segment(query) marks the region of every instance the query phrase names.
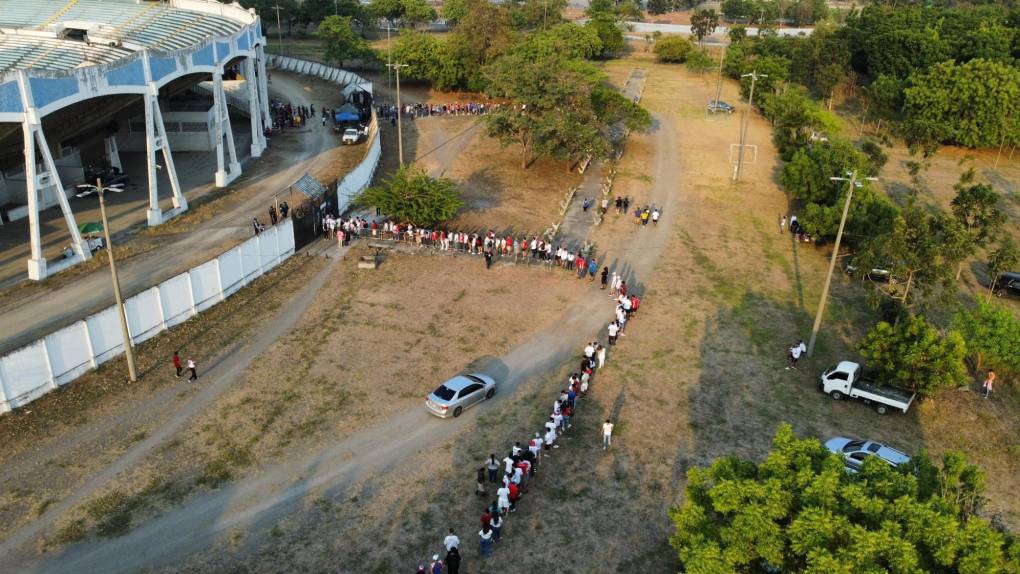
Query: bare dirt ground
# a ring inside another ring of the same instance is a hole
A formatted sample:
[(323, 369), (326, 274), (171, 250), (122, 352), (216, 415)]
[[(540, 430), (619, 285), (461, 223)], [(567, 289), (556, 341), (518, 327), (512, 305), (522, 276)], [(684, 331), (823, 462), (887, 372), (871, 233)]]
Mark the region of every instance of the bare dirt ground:
[[(19, 554), (18, 570), (55, 572), (114, 571), (237, 572), (324, 571), (385, 573), (409, 570), (438, 550), (447, 527), (455, 527), (463, 540), (464, 572), (670, 572), (678, 567), (666, 540), (672, 529), (665, 510), (682, 500), (686, 469), (731, 452), (759, 458), (767, 451), (777, 423), (787, 421), (805, 436), (860, 436), (886, 442), (905, 451), (961, 449), (989, 472), (989, 508), (1014, 526), (1020, 522), (1016, 500), (1016, 393), (1007, 385), (989, 402), (967, 391), (917, 405), (905, 416), (880, 417), (862, 404), (833, 401), (815, 391), (817, 373), (837, 358), (853, 357), (855, 343), (875, 319), (858, 284), (836, 280), (819, 349), (798, 371), (784, 371), (784, 347), (808, 333), (827, 260), (827, 250), (793, 243), (775, 225), (788, 202), (773, 180), (777, 166), (767, 121), (751, 117), (748, 141), (759, 146), (757, 162), (745, 168), (743, 183), (730, 183), (729, 143), (736, 142), (739, 114), (709, 122), (703, 104), (714, 96), (715, 79), (645, 60), (609, 61), (606, 72), (621, 86), (636, 65), (648, 70), (644, 103), (656, 116), (652, 133), (630, 136), (614, 193), (664, 207), (661, 224), (642, 228), (630, 216), (610, 214), (592, 236), (612, 267), (625, 272), (644, 305), (583, 402), (572, 427), (510, 519), (492, 560), (483, 564), (476, 551), (477, 517), (485, 501), (474, 497), (474, 470), (491, 451), (500, 454), (538, 428), (584, 341), (603, 329), (613, 307), (604, 293), (550, 270), (507, 266), (485, 273), (474, 258), (392, 256), (378, 273), (344, 273), (344, 263), (296, 329), (259, 357), (242, 379), (182, 432), (147, 451), (144, 458), (60, 520), (60, 533), (80, 519), (85, 542), (62, 545), (54, 538), (47, 554)], [(419, 396), (439, 379), (488, 354), (478, 367), (506, 373), (497, 398), (455, 420), (437, 421), (421, 411)], [(617, 424), (613, 448), (606, 454), (599, 448), (598, 424), (609, 415)], [(736, 102), (737, 85), (727, 81), (722, 98)]]

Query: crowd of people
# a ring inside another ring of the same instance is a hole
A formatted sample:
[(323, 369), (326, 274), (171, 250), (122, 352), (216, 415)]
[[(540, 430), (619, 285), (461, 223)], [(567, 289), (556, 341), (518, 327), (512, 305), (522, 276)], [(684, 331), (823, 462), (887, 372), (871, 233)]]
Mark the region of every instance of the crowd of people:
[[(405, 104), (401, 105), (401, 116), (408, 118), (416, 118), (438, 116), (482, 115), (501, 104), (495, 103), (473, 102), (457, 102), (446, 104), (425, 104), (421, 103)], [(398, 108), (394, 105), (383, 104), (377, 106), (377, 113), (380, 118), (395, 120)]]
[[(489, 558), (504, 536), (510, 515), (516, 512), (540, 469), (544, 472), (552, 451), (559, 448), (568, 432), (582, 400), (591, 392), (594, 374), (604, 368), (607, 360), (607, 348), (596, 339), (585, 344), (577, 370), (571, 373), (565, 385), (554, 400), (550, 414), (540, 430), (534, 433), (526, 442), (516, 441), (501, 459), (494, 452), (475, 470), (476, 482), (475, 493), (477, 497), (489, 497), (489, 488), (494, 488), (495, 498), (483, 508), (480, 518), (479, 553), (483, 559)], [(451, 527), (443, 540), (445, 559), (434, 553), (430, 562), (418, 564), (417, 574), (458, 574), (462, 560), (460, 538)], [(626, 283), (620, 274), (612, 273), (612, 282), (608, 280), (609, 269), (604, 267), (602, 289), (611, 283), (611, 297), (615, 305), (615, 317), (610, 325), (624, 324), (633, 318), (640, 304), (638, 297), (627, 293)], [(614, 424), (608, 417), (598, 428), (603, 450), (611, 449)], [(610, 328), (609, 345), (615, 345), (619, 333)]]

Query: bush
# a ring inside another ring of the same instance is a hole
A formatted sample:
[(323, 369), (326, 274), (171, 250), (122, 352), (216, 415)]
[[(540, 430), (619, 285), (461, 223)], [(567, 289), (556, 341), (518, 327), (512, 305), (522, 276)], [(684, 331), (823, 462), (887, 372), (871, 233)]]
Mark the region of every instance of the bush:
[(409, 222), (417, 226), (432, 226), (453, 217), (463, 204), (453, 181), (445, 178), (433, 178), (427, 175), (425, 171), (408, 166), (404, 166), (391, 176), (385, 179), (382, 186), (369, 188), (357, 197), (355, 204), (361, 207), (374, 207), (380, 212), (401, 222)]
[(690, 71), (698, 74), (702, 74), (715, 66), (715, 63), (711, 56), (703, 49), (699, 49), (689, 52), (685, 65)]
[(958, 329), (967, 342), (968, 356), (975, 370), (981, 371), (985, 365), (999, 369), (1020, 373), (1020, 322), (1010, 310), (999, 305), (978, 301), (975, 309), (958, 312), (954, 319), (954, 327)]
[(914, 316), (893, 326), (885, 322), (878, 323), (866, 336), (860, 345), (861, 353), (868, 361), (879, 382), (927, 397), (935, 396), (942, 390), (966, 385), (968, 379), (964, 361), (967, 351), (967, 347), (961, 334), (955, 330), (942, 334), (933, 327), (921, 316)]
[(693, 44), (688, 40), (679, 36), (672, 36), (659, 39), (655, 44), (654, 49), (658, 61), (666, 63), (682, 63), (686, 62), (688, 57), (694, 49)]

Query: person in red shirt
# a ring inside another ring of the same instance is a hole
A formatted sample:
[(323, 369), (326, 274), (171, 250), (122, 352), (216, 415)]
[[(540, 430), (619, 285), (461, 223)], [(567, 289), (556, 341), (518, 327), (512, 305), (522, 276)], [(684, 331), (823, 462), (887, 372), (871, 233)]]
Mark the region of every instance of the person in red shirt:
[(510, 493), (509, 497), (510, 501), (510, 512), (515, 512), (516, 508), (516, 504), (520, 496), (520, 491), (516, 484), (510, 482), (508, 486)]
[(489, 526), (492, 520), (492, 516), (489, 509), (485, 509), (482, 514), (480, 518), (481, 525), (483, 529)]
[(182, 365), (181, 360), (179, 356), (179, 352), (175, 350), (172, 357), (172, 363), (176, 370), (176, 378), (181, 378), (182, 369)]

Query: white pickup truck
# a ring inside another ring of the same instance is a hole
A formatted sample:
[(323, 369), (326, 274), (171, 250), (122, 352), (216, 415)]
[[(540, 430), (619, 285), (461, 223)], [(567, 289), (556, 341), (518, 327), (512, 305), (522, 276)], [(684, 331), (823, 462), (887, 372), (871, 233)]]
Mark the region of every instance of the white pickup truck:
[(363, 137), (367, 135), (367, 128), (362, 129), (354, 128), (348, 128), (343, 131), (341, 139), (344, 145), (353, 145), (359, 143)]
[(822, 373), (819, 385), (820, 390), (835, 400), (839, 400), (846, 397), (862, 400), (867, 404), (873, 404), (877, 413), (885, 415), (890, 408), (906, 413), (916, 395), (905, 393), (899, 390), (878, 386), (862, 376), (862, 367), (857, 363), (849, 361), (842, 361), (834, 367)]

